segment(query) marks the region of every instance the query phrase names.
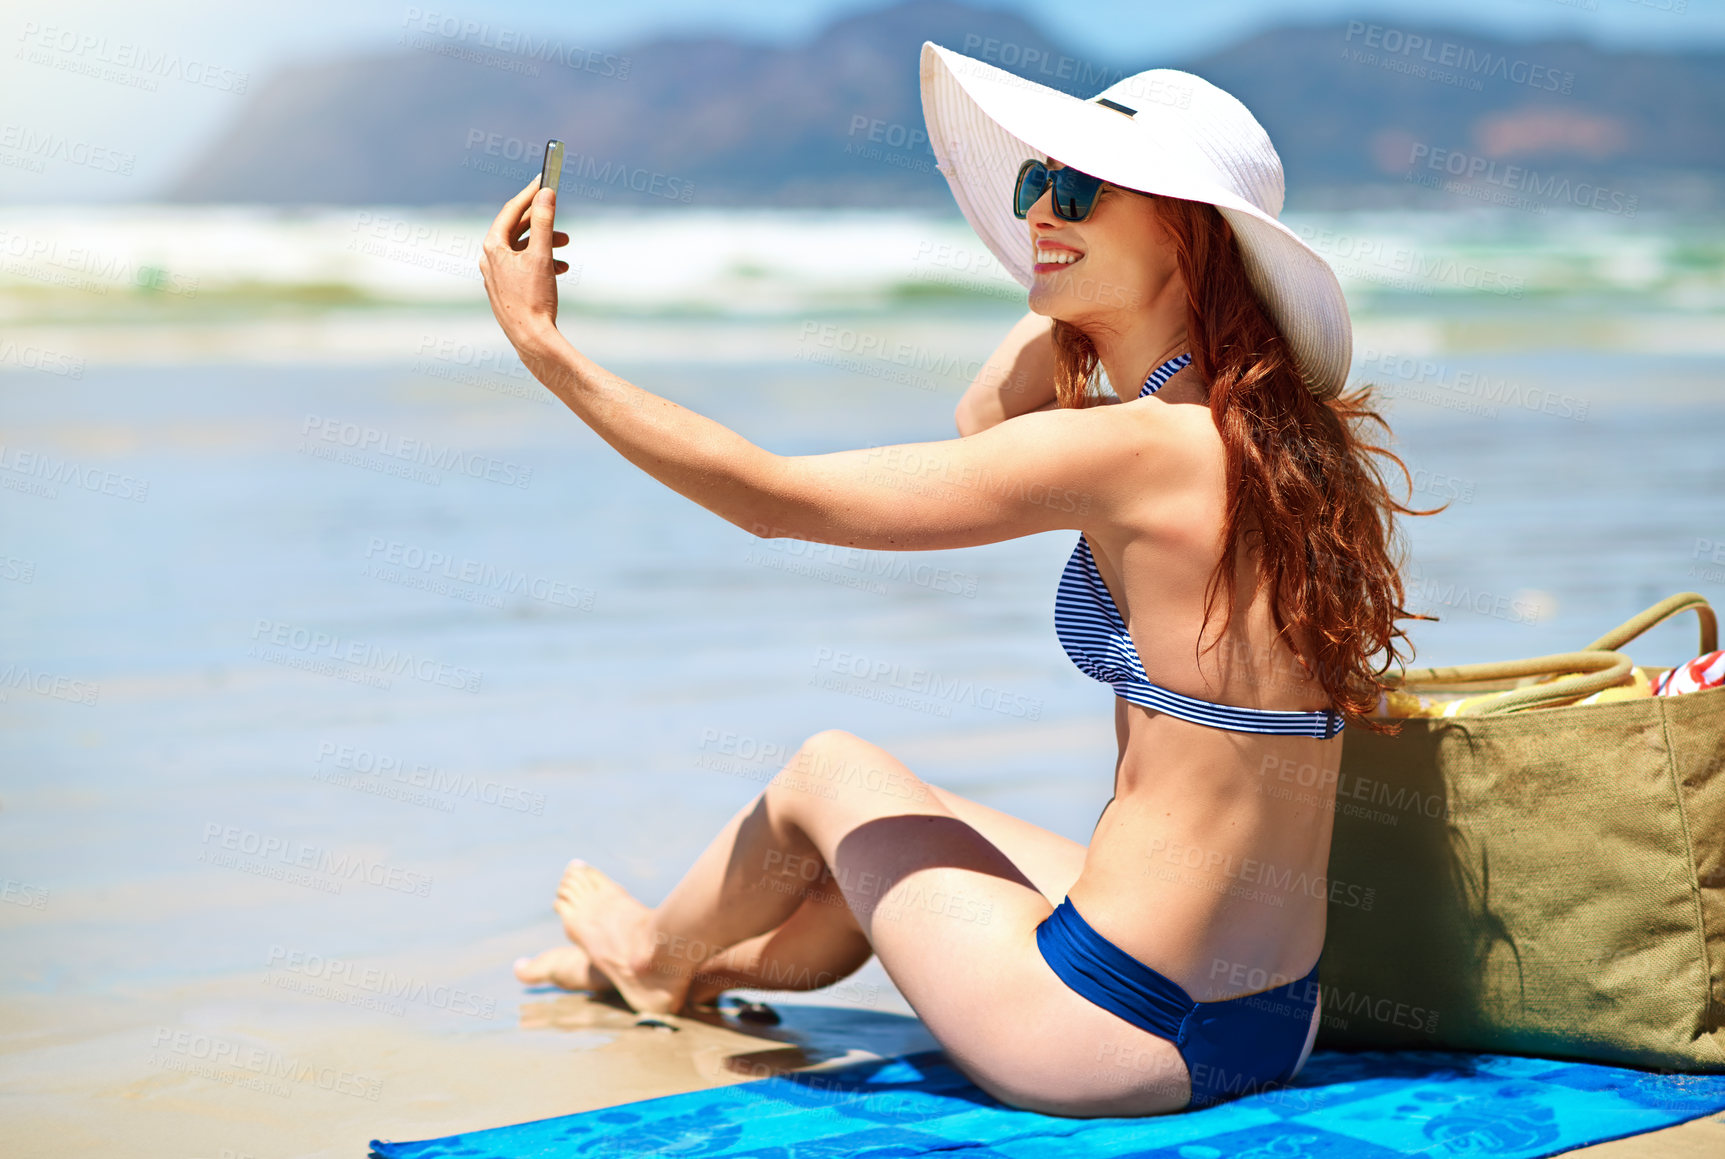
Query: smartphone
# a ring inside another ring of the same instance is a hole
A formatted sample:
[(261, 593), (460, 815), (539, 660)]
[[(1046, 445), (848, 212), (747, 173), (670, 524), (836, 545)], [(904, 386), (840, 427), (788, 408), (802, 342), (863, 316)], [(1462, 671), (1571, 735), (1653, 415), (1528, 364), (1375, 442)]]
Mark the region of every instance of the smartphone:
[(541, 177), (541, 188), (549, 188), (554, 191), (558, 190), (561, 172), (563, 164), (564, 146), (560, 140), (550, 139), (546, 145)]

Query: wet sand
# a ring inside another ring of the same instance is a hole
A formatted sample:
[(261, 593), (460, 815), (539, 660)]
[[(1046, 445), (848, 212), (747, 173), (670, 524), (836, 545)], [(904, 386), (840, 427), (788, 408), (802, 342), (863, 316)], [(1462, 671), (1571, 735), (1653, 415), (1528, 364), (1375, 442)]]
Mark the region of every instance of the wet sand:
[(524, 943), (559, 936), (551, 923), (528, 934), (496, 938), (436, 957), (355, 959), (353, 965), (500, 996), (489, 1016), (447, 1017), (425, 1002), (409, 1002), (404, 1016), (347, 1005), (369, 995), (364, 987), (325, 980), (325, 995), (288, 991), (266, 977), (305, 977), (284, 971), (256, 971), (82, 997), (12, 996), (0, 1003), (0, 1085), (8, 1091), (5, 1136), (8, 1159), (77, 1155), (235, 1159), (363, 1155), (368, 1140), (426, 1138), (566, 1114), (608, 1105), (934, 1047), (916, 1019), (893, 1011), (891, 1000), (871, 1007), (800, 996), (767, 995), (782, 1021), (766, 1028), (725, 1015), (666, 1019), (677, 1031), (640, 1026), (626, 1007), (581, 995), (520, 987), (499, 965)]

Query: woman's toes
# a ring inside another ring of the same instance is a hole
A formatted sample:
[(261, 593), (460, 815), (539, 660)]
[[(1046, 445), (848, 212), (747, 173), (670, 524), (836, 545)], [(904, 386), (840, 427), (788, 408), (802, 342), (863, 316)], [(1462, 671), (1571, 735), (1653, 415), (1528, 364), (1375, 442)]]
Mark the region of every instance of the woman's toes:
[(609, 881), (603, 874), (579, 859), (570, 861), (559, 882), (553, 905), (560, 912), (567, 907), (579, 904), (593, 893), (599, 881)]
[(563, 922), (567, 936), (577, 945), (587, 947), (596, 914), (603, 913), (608, 917), (616, 916), (619, 912), (633, 916), (644, 916), (646, 909), (610, 878), (594, 867), (578, 860), (571, 862), (559, 885), (553, 908)]
[(514, 973), (518, 980), (527, 985), (552, 984), (564, 989), (580, 991), (601, 992), (613, 989), (604, 975), (593, 968), (585, 952), (575, 946), (558, 946), (545, 951), (534, 957), (517, 959), (514, 965)]

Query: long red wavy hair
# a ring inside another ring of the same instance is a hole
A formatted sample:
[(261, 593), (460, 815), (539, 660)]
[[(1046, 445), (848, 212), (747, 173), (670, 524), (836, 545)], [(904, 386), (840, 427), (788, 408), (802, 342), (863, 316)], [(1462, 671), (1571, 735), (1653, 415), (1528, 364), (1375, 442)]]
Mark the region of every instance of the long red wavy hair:
[[(1206, 203), (1154, 196), (1160, 220), (1172, 243), (1188, 297), (1188, 332), (1194, 367), (1209, 387), (1208, 403), (1226, 450), (1228, 485), (1222, 555), (1206, 587), (1204, 627), (1208, 628), (1217, 597), (1226, 594), (1226, 618), (1206, 652), (1220, 644), (1236, 609), (1233, 576), (1242, 543), (1257, 553), (1259, 591), (1268, 589), (1278, 635), (1321, 686), (1348, 725), (1390, 733), (1398, 728), (1370, 718), (1386, 685), (1382, 674), (1412, 655), (1412, 645), (1396, 620), (1435, 618), (1411, 613), (1403, 605), (1395, 514), (1427, 515), (1443, 509), (1415, 510), (1392, 497), (1381, 468), (1393, 463), (1412, 492), (1407, 467), (1389, 448), (1366, 441), (1364, 431), (1374, 424), (1387, 438), (1389, 426), (1373, 405), (1373, 388), (1367, 384), (1329, 400), (1319, 400), (1303, 383), (1288, 345), (1250, 281), (1232, 230), (1217, 208)], [(1093, 342), (1075, 326), (1058, 320), (1052, 325), (1058, 404), (1082, 408), (1102, 401), (1096, 382), (1098, 355)]]

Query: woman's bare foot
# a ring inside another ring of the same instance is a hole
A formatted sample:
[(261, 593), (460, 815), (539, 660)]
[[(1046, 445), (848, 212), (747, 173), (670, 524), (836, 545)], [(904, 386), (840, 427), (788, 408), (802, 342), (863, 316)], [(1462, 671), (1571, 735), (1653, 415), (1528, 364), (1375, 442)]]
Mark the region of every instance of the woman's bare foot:
[(682, 1009), (690, 988), (690, 969), (662, 968), (656, 963), (651, 911), (606, 875), (582, 861), (571, 861), (560, 883), (553, 906), (572, 941), (585, 950), (592, 970), (597, 970), (610, 980), (626, 1003), (639, 1014), (674, 1014)]
[(518, 980), (529, 985), (551, 984), (567, 990), (592, 992), (596, 994), (610, 992), (616, 989), (601, 971), (594, 969), (585, 951), (578, 946), (564, 945), (551, 948), (534, 957), (517, 959), (514, 965), (514, 973)]

